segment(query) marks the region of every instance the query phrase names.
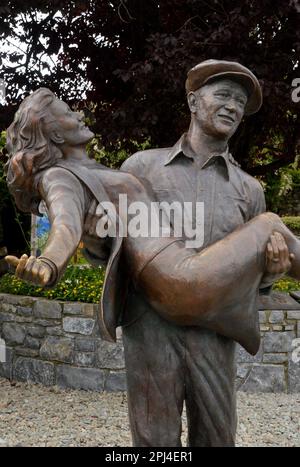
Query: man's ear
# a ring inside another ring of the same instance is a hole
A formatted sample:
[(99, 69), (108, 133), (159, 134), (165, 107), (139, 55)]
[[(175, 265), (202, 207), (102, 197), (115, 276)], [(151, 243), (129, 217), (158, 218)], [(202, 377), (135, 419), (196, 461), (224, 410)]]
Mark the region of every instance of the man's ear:
[(56, 144), (62, 144), (64, 143), (64, 139), (62, 137), (59, 132), (55, 131), (54, 130), (51, 134), (51, 140)]
[(188, 103), (191, 113), (195, 113), (197, 109), (196, 101), (197, 101), (195, 93), (191, 91), (191, 92), (188, 93), (187, 98)]

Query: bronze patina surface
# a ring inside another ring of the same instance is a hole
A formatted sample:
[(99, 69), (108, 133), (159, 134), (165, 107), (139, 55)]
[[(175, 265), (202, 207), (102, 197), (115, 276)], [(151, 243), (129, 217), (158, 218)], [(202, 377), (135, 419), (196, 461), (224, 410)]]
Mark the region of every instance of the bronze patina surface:
[[(127, 159), (121, 171), (108, 169), (88, 158), (85, 147), (94, 135), (82, 122), (82, 116), (72, 111), (49, 90), (41, 88), (23, 101), (7, 133), (9, 156), (7, 171), (8, 185), (20, 210), (37, 213), (41, 199), (46, 203), (51, 225), (51, 232), (42, 256), (38, 258), (23, 256), (19, 259), (8, 255), (7, 261), (15, 267), (17, 276), (32, 283), (50, 287), (57, 283), (81, 240), (84, 244), (86, 256), (93, 265), (107, 263), (105, 284), (98, 315), (103, 338), (114, 340), (116, 327), (122, 324), (128, 385), (129, 413), (134, 446), (180, 446), (182, 408), (185, 400), (189, 427), (189, 446), (234, 446), (236, 424), (234, 342), (238, 342), (254, 355), (259, 348), (259, 330), (257, 313), (259, 290), (268, 287), (282, 273), (287, 272), (293, 277), (300, 279), (300, 242), (283, 224), (276, 214), (266, 213), (263, 192), (258, 182), (241, 170), (228, 151), (228, 142), (244, 116), (260, 109), (261, 91), (258, 81), (250, 71), (235, 62), (206, 61), (189, 71), (186, 87), (191, 117), (190, 128), (174, 147), (140, 152)], [(128, 202), (141, 201), (148, 207), (154, 201), (204, 202), (204, 246), (192, 249), (185, 246), (185, 238), (115, 236), (102, 239), (98, 238), (96, 226), (100, 218), (98, 206), (103, 201), (113, 202), (118, 214), (118, 225), (128, 222), (119, 209), (119, 194), (127, 194)]]

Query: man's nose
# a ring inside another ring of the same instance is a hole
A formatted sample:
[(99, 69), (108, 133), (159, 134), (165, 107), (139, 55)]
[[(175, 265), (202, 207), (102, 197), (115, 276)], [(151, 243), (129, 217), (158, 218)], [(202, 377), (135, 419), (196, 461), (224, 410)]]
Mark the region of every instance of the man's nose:
[(230, 112), (235, 112), (236, 110), (236, 103), (234, 99), (229, 99), (225, 104), (225, 108)]

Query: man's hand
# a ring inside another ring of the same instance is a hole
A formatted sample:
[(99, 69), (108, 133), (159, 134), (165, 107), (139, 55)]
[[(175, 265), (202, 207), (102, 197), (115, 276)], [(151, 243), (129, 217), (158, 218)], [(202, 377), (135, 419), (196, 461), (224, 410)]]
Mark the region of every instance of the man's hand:
[(283, 274), (289, 271), (292, 265), (292, 262), (295, 257), (294, 254), (290, 254), (287, 245), (283, 236), (278, 232), (274, 232), (271, 236), (269, 241), (267, 245), (266, 254), (266, 273), (269, 275), (274, 275)]
[(15, 274), (18, 278), (30, 283), (44, 287), (50, 282), (52, 271), (49, 265), (43, 262), (37, 258), (33, 256), (28, 257), (25, 253), (20, 259), (14, 256), (6, 256), (5, 259), (8, 264), (15, 268)]
[(262, 277), (261, 288), (267, 288), (271, 286), (275, 281), (281, 278), (284, 274), (290, 270), (294, 257), (294, 254), (290, 254), (287, 245), (283, 236), (278, 232), (274, 232), (271, 236), (266, 249), (266, 267), (264, 276)]

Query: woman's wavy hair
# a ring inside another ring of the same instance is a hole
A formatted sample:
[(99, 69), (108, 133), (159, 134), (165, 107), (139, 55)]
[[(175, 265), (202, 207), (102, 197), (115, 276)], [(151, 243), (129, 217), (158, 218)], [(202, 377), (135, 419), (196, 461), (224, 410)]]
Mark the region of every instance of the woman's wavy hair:
[(39, 174), (43, 170), (55, 164), (57, 160), (62, 158), (63, 154), (57, 145), (51, 140), (51, 136), (45, 127), (45, 123), (54, 123), (54, 119), (49, 111), (49, 107), (56, 97), (48, 88), (40, 88), (24, 99), (15, 115), (13, 122), (7, 130), (7, 147), (9, 160), (6, 165), (5, 169), (7, 176), (7, 182), (9, 189), (12, 194), (19, 209), (25, 212), (30, 212), (40, 215), (38, 208), (41, 199), (40, 199), (37, 188)]

